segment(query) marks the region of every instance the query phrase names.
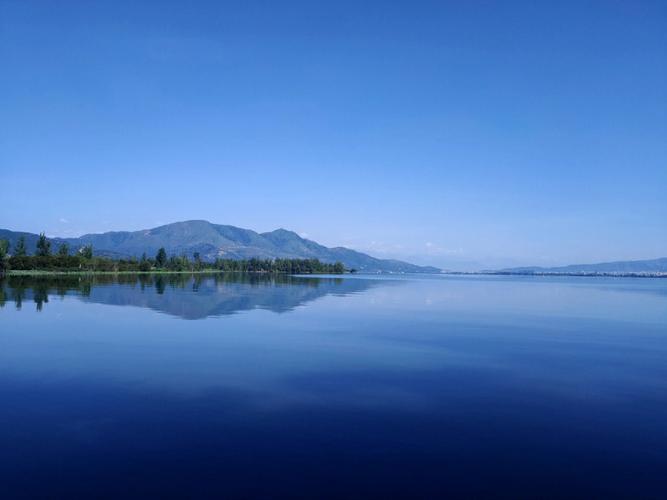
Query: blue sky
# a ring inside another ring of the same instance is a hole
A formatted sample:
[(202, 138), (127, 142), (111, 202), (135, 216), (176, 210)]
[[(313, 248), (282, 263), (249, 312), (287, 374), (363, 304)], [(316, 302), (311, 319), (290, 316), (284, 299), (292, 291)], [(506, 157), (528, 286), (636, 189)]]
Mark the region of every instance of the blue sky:
[(568, 263), (666, 256), (667, 250), (667, 4), (663, 2), (251, 2), (37, 2), (0, 0), (0, 181), (3, 187), (0, 227), (58, 235), (145, 228), (177, 220), (202, 219), (265, 231), (285, 226), (326, 245), (343, 245), (386, 256), (451, 267)]

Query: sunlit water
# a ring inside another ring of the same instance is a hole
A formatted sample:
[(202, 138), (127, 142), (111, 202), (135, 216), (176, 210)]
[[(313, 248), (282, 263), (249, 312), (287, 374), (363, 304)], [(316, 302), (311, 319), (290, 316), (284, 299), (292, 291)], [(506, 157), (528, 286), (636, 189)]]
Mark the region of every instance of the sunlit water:
[(479, 277), (415, 277), (273, 278), (245, 276), (202, 277), (176, 276), (81, 279), (4, 279), (0, 300), (0, 498), (259, 497), (432, 498), (450, 496), (666, 498), (667, 494), (667, 279)]

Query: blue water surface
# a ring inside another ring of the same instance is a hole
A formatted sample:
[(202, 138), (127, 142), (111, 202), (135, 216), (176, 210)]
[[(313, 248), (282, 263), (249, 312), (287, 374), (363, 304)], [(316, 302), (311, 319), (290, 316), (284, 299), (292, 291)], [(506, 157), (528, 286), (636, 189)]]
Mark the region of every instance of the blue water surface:
[(35, 278), (9, 277), (0, 282), (0, 497), (5, 498), (372, 498), (504, 497), (509, 498), (667, 498), (667, 280), (630, 278), (435, 276), (271, 277), (244, 275)]

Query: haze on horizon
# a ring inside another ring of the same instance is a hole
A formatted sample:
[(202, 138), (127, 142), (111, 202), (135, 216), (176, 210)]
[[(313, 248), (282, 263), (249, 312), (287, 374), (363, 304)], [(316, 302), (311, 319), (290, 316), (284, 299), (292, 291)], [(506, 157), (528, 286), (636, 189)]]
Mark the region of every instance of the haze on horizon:
[(69, 236), (113, 230), (137, 230), (177, 221), (200, 219), (262, 231), (284, 227), (327, 246), (346, 246), (378, 256), (449, 268), (564, 264), (653, 258), (667, 256), (667, 5), (663, 2), (405, 2), (280, 2), (41, 2), (0, 0), (0, 181), (3, 187), (0, 228)]

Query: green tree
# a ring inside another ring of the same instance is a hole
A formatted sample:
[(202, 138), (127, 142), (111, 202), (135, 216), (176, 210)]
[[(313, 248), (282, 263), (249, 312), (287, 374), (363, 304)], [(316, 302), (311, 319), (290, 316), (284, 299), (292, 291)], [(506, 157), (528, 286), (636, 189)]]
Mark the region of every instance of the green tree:
[(9, 241), (2, 239), (4, 240), (0, 240), (0, 276), (8, 267), (7, 256), (9, 248)]
[(166, 250), (162, 246), (158, 251), (156, 255), (155, 262), (156, 260), (156, 266), (159, 268), (164, 268), (167, 262), (167, 255)]
[(50, 256), (51, 252), (50, 247), (51, 249), (51, 243), (46, 237), (44, 233), (40, 233), (39, 238), (36, 245), (36, 255), (39, 256), (46, 257)]
[(25, 241), (25, 237), (21, 236), (18, 240), (15, 246), (14, 250), (13, 255), (18, 257), (22, 257), (27, 255), (27, 251)]
[(145, 272), (150, 271), (151, 267), (151, 265), (147, 258), (147, 256), (145, 252), (142, 255), (139, 265), (139, 270), (143, 272)]
[(69, 254), (69, 245), (66, 243), (62, 243), (59, 247), (58, 251), (58, 255), (61, 256), (68, 256)]
[(80, 249), (81, 256), (85, 258), (86, 259), (92, 259), (93, 255), (93, 248), (91, 244), (87, 244), (89, 245), (86, 245)]

